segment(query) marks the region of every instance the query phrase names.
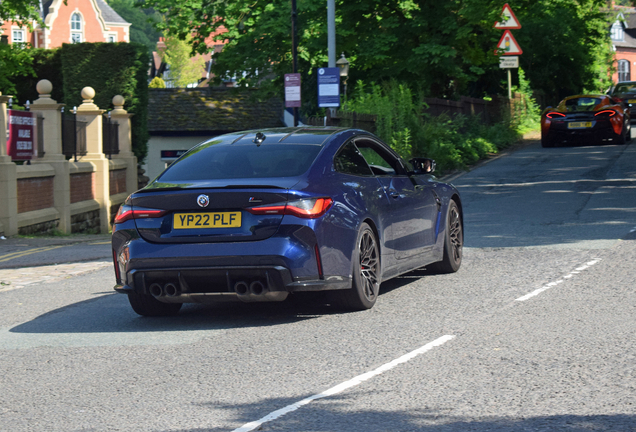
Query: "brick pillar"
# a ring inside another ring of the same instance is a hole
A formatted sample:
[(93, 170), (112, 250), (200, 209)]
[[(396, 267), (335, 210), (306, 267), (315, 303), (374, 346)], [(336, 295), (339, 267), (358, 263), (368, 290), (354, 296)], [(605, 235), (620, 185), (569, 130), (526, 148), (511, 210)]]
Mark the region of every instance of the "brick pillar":
[(59, 104), (49, 96), (53, 87), (49, 80), (40, 80), (36, 88), (40, 97), (31, 104), (31, 111), (42, 116), (44, 120), (43, 126), (44, 146), (44, 155), (33, 160), (34, 164), (42, 163), (49, 164), (55, 170), (54, 189), (54, 206), (59, 213), (60, 217), (58, 229), (64, 233), (71, 233), (70, 188), (70, 165), (62, 152), (62, 116), (61, 109), (65, 104)]
[(93, 103), (93, 99), (95, 92), (93, 88), (89, 87), (84, 87), (81, 92), (83, 98), (83, 102), (77, 109), (77, 120), (82, 121), (87, 123), (86, 130), (86, 140), (87, 154), (81, 158), (81, 162), (90, 162), (95, 168), (95, 199), (100, 203), (100, 231), (105, 234), (109, 232), (110, 216), (110, 212), (109, 165), (108, 160), (103, 153), (102, 114), (106, 111), (101, 109)]
[(7, 155), (6, 142), (6, 129), (7, 121), (6, 104), (11, 96), (3, 96), (0, 92), (0, 233), (6, 236), (14, 235), (18, 234), (17, 202), (17, 169), (15, 163), (12, 162), (11, 156)]
[(137, 168), (137, 159), (132, 150), (131, 125), (130, 119), (133, 114), (129, 114), (123, 108), (125, 100), (122, 96), (117, 95), (111, 99), (115, 108), (110, 112), (112, 120), (118, 123), (119, 153), (113, 157), (119, 159), (125, 159), (127, 164), (126, 173), (126, 192), (131, 193), (138, 189)]

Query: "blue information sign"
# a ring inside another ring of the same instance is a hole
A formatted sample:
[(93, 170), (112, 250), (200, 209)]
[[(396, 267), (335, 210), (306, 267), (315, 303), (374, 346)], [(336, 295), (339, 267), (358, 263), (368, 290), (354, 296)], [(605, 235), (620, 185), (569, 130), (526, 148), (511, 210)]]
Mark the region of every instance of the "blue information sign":
[(317, 72), (318, 74), (318, 107), (340, 107), (340, 70), (337, 66), (333, 68), (318, 68)]

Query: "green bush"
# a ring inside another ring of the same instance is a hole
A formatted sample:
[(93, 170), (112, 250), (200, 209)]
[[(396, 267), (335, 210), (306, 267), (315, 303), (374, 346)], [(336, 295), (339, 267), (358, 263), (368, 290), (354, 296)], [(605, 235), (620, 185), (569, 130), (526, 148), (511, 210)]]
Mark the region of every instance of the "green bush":
[(25, 104), (27, 100), (31, 102), (35, 101), (39, 96), (36, 89), (37, 84), (40, 80), (45, 79), (49, 80), (53, 86), (51, 98), (62, 104), (63, 98), (63, 87), (61, 53), (61, 49), (29, 49), (29, 54), (32, 59), (32, 63), (33, 75), (23, 75), (14, 79), (15, 88), (14, 99), (14, 103)]
[[(516, 124), (506, 117), (499, 123), (494, 125), (487, 125), (477, 116), (456, 115), (452, 117), (445, 114), (435, 117), (421, 114), (425, 106), (422, 96), (413, 92), (408, 86), (392, 81), (382, 85), (372, 84), (368, 87), (359, 81), (353, 97), (346, 105), (346, 110), (377, 115), (377, 122), (376, 134), (386, 142), (405, 159), (415, 156), (434, 158), (441, 172), (453, 169), (463, 168), (507, 147), (519, 139), (518, 124), (521, 120), (530, 117), (518, 115)], [(532, 106), (526, 106), (524, 112), (534, 112)], [(531, 119), (522, 121), (529, 123), (535, 120)]]
[(94, 103), (102, 109), (112, 109), (112, 98), (116, 95), (122, 95), (125, 99), (125, 109), (135, 115), (131, 118), (132, 150), (141, 163), (147, 154), (148, 132), (147, 127), (148, 93), (147, 71), (149, 60), (147, 48), (141, 44), (131, 43), (81, 43), (79, 44), (65, 44), (61, 49), (64, 97), (63, 101), (69, 109), (82, 103), (81, 92), (82, 88), (89, 86), (94, 88), (96, 93)]
[(155, 76), (150, 82), (148, 87), (151, 88), (166, 88), (166, 86), (165, 82), (161, 77), (157, 76)]

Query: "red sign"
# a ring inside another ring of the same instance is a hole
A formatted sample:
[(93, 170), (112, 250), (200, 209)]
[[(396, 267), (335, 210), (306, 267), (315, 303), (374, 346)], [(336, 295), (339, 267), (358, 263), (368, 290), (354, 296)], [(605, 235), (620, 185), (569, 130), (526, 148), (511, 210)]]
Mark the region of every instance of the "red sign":
[(285, 74), (284, 78), (285, 98), (285, 106), (287, 107), (296, 108), (301, 106), (301, 73), (293, 73), (291, 74)]
[(495, 51), (495, 55), (521, 55), (523, 52), (512, 34), (509, 30), (505, 30), (499, 42)]
[(501, 15), (501, 21), (495, 23), (494, 27), (498, 29), (520, 29), (521, 26), (510, 6), (506, 3), (503, 7)]
[(11, 156), (13, 160), (31, 160), (34, 154), (35, 131), (36, 119), (35, 114), (27, 111), (7, 110), (8, 118), (8, 127), (9, 133), (7, 143), (7, 154)]

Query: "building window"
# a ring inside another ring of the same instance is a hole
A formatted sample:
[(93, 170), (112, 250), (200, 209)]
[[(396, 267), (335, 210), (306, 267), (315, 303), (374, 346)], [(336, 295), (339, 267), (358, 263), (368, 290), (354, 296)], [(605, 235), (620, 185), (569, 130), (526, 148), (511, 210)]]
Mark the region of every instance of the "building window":
[(112, 43), (117, 42), (117, 35), (115, 34), (110, 34), (108, 35), (107, 36), (107, 42)]
[(71, 43), (80, 43), (83, 41), (82, 32), (82, 19), (80, 13), (73, 13), (71, 17)]
[(13, 29), (12, 32), (12, 43), (25, 43), (26, 41), (26, 33), (24, 29)]
[(81, 21), (81, 17), (79, 13), (74, 13), (71, 18), (71, 30), (77, 31), (81, 31), (82, 30)]
[(620, 21), (617, 21), (612, 25), (611, 30), (611, 39), (614, 41), (624, 41), (624, 30), (622, 25)]
[(618, 63), (618, 81), (621, 82), (625, 81), (629, 81), (631, 80), (630, 69), (630, 62), (627, 60), (619, 60)]

